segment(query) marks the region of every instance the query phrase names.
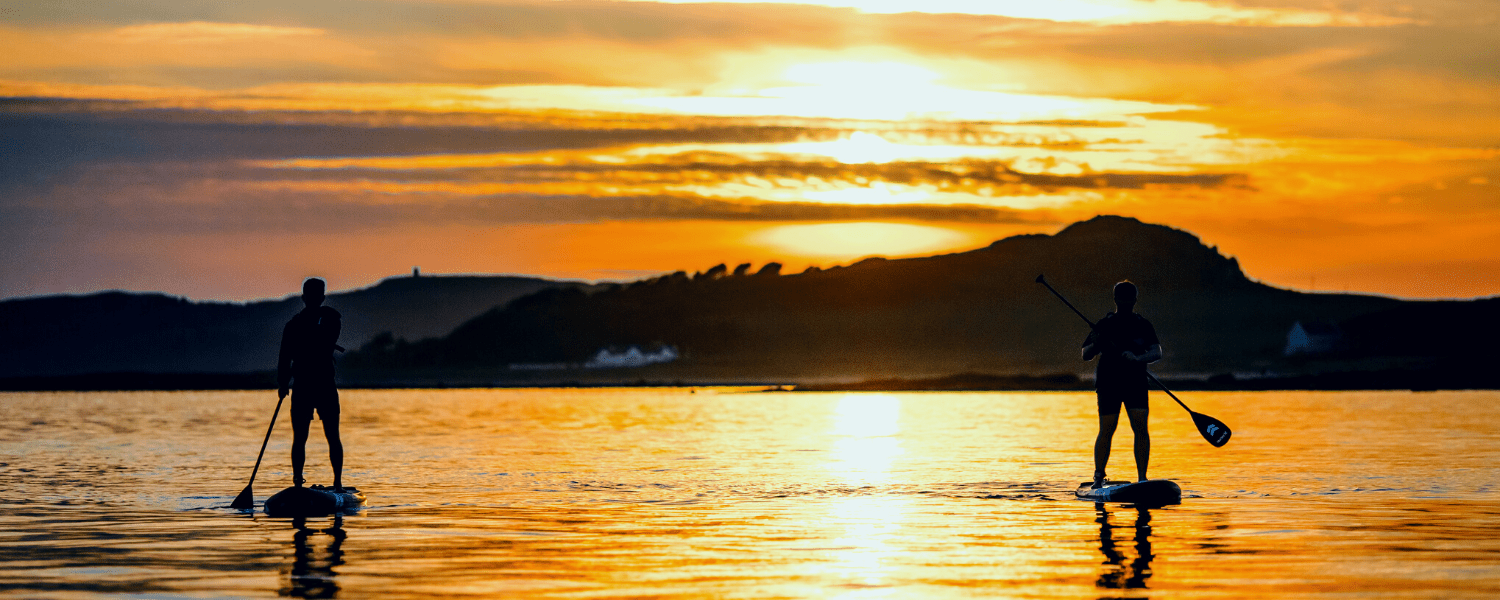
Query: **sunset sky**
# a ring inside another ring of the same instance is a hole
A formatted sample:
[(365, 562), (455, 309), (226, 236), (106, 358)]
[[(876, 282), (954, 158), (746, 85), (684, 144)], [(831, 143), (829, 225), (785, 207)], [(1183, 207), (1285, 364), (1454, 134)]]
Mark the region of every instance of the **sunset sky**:
[(967, 250), (1019, 233), (1047, 233), (1102, 213), (1180, 227), (1238, 260), (1252, 278), (1283, 287), (1425, 298), (1500, 295), (1500, 4), (1467, 0), (1257, 0), (1232, 3), (1177, 0), (819, 0), (794, 3), (570, 0), (127, 0), (85, 3), (50, 0), (0, 0), (0, 298), (117, 289), (159, 291), (200, 299), (241, 300), (293, 294), (304, 276), (323, 275), (335, 290), (363, 286), (419, 265), (425, 273), (501, 273), (616, 280), (726, 264), (783, 262), (787, 273), (878, 255), (897, 257)]

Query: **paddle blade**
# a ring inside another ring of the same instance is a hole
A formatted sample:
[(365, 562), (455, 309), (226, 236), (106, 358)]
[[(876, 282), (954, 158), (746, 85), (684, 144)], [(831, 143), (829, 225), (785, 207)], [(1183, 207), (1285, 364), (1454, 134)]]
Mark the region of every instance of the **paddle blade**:
[(254, 510), (254, 498), (252, 489), (252, 485), (247, 485), (231, 504), (230, 508), (236, 510)]
[(1212, 417), (1195, 412), (1189, 411), (1196, 426), (1204, 438), (1212, 445), (1216, 447), (1222, 447), (1229, 441), (1232, 433), (1229, 427), (1222, 422)]

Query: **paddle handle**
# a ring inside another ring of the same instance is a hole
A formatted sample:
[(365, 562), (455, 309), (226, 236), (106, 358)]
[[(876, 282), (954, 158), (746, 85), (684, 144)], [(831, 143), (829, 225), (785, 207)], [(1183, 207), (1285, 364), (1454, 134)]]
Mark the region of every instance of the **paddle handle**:
[(1039, 274), (1035, 281), (1043, 285), (1089, 325), (1091, 329), (1096, 329), (1096, 324), (1086, 316), (1078, 309), (1065, 297), (1048, 283), (1044, 278), (1044, 276)]

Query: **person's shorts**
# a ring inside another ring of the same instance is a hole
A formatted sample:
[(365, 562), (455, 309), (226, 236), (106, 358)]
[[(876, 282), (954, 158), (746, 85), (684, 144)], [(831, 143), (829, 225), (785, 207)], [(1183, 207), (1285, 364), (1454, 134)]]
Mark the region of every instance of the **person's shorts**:
[(321, 420), (336, 419), (339, 415), (340, 409), (338, 393), (336, 388), (297, 388), (292, 391), (291, 400), (291, 415), (294, 422), (308, 422), (312, 420), (315, 410)]
[(1099, 415), (1119, 414), (1122, 403), (1127, 410), (1145, 409), (1149, 407), (1148, 400), (1149, 396), (1146, 388), (1131, 390), (1116, 390), (1102, 389), (1096, 391)]

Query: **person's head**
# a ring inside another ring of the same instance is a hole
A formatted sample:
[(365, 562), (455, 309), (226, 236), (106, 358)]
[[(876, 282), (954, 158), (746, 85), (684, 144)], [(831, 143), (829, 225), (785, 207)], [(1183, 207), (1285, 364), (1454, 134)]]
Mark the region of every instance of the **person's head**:
[(302, 299), (305, 305), (309, 308), (320, 306), (325, 298), (326, 284), (324, 280), (315, 277), (306, 279), (303, 285)]
[(1118, 308), (1123, 311), (1127, 311), (1132, 309), (1136, 303), (1138, 296), (1138, 288), (1132, 283), (1128, 281), (1121, 281), (1114, 286), (1113, 291), (1114, 300)]

